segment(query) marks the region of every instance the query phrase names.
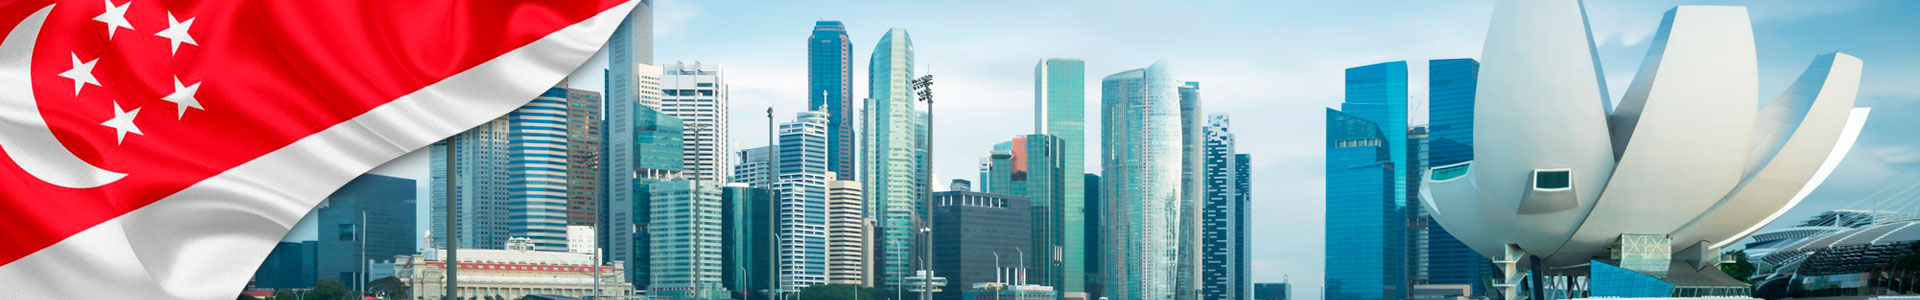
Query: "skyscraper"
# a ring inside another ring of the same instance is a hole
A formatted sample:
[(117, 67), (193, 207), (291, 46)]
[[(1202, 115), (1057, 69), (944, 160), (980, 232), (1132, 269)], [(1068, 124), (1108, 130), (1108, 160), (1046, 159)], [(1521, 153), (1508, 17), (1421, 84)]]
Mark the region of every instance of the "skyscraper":
[[(458, 240), (452, 244), (463, 249), (503, 249), (508, 239), (508, 157), (507, 144), (510, 126), (507, 118), (498, 118), (433, 144), (430, 155), (430, 197), (437, 200), (430, 203), (432, 228), (446, 228), (447, 213), (452, 213), (458, 218), (457, 227)], [(434, 245), (439, 248), (446, 248), (448, 243), (446, 234), (432, 235)], [(452, 196), (458, 211), (448, 212), (445, 200)], [(451, 182), (453, 190), (448, 189)]]
[(771, 190), (748, 187), (741, 183), (730, 183), (722, 187), (723, 245), (721, 251), (723, 258), (721, 269), (722, 279), (726, 289), (745, 297), (736, 299), (770, 299), (764, 296), (774, 283), (775, 252), (773, 232), (775, 228), (777, 204), (772, 198)]
[(1085, 258), (1086, 268), (1084, 283), (1088, 294), (1087, 299), (1099, 299), (1102, 295), (1104, 260), (1105, 227), (1102, 222), (1103, 210), (1106, 206), (1101, 195), (1102, 184), (1100, 175), (1090, 173), (1083, 174), (1084, 181), (1084, 215), (1082, 219), (1085, 220), (1084, 231), (1086, 238), (1085, 249), (1087, 249)]
[[(1024, 166), (1023, 176), (1014, 183), (1021, 196), (1027, 197), (1031, 208), (1030, 222), (1032, 245), (1027, 252), (1037, 258), (1028, 260), (1028, 283), (1049, 286), (1065, 285), (1066, 249), (1069, 245), (1065, 235), (1071, 227), (1065, 218), (1071, 214), (1065, 212), (1067, 190), (1065, 182), (1068, 177), (1083, 179), (1078, 172), (1068, 173), (1064, 167), (1064, 142), (1055, 136), (1043, 134), (1032, 134), (1016, 140), (1016, 149), (1024, 149), (1018, 158)], [(1083, 277), (1083, 274), (1074, 274), (1074, 277)]]
[(634, 83), (639, 82), (645, 68), (636, 68), (637, 65), (653, 65), (653, 55), (652, 0), (641, 0), (630, 14), (616, 29), (606, 44), (609, 68), (607, 72), (606, 98), (610, 101), (636, 101), (645, 106), (657, 109), (659, 105), (658, 97), (648, 98), (642, 96), (651, 93), (656, 89), (645, 86), (635, 86)]
[(859, 181), (831, 180), (828, 184), (828, 199), (827, 208), (829, 224), (829, 239), (828, 243), (829, 273), (828, 284), (849, 284), (865, 286), (871, 286), (868, 258), (870, 241), (867, 228), (868, 220), (865, 216), (864, 202)]
[(367, 261), (392, 261), (395, 256), (415, 253), (417, 244), (415, 180), (369, 174), (354, 179), (328, 197), (319, 205), (316, 224), (320, 238), (315, 251), (317, 279), (337, 280), (351, 289), (364, 288), (367, 282), (378, 278), (367, 278)]
[[(1406, 131), (1409, 127), (1407, 111), (1408, 102), (1407, 65), (1405, 61), (1395, 61), (1351, 68), (1345, 70), (1345, 100), (1340, 110), (1378, 123), (1385, 136), (1394, 170), (1408, 170), (1406, 159), (1408, 147), (1404, 145)], [(1407, 185), (1409, 178), (1398, 176), (1394, 180), (1394, 202), (1403, 207), (1409, 199)]]
[(317, 280), (316, 259), (318, 241), (287, 242), (283, 241), (277, 244), (256, 271), (250, 288), (275, 289), (312, 289)]
[(1088, 241), (1094, 237), (1085, 232), (1087, 203), (1085, 192), (1087, 188), (1083, 174), (1085, 170), (1086, 120), (1085, 93), (1086, 88), (1085, 61), (1074, 58), (1044, 58), (1035, 66), (1035, 133), (1060, 138), (1061, 155), (1058, 167), (1062, 170), (1062, 185), (1059, 189), (1061, 203), (1055, 217), (1061, 220), (1059, 236), (1063, 248), (1056, 288), (1064, 294), (1087, 292), (1085, 278), (1088, 269)]
[(732, 153), (728, 149), (727, 87), (724, 69), (721, 65), (696, 63), (676, 63), (663, 68), (660, 80), (660, 111), (681, 119), (686, 125), (685, 151), (683, 156), (685, 176), (691, 179), (725, 182), (730, 181), (731, 170), (729, 160)]
[[(570, 102), (592, 98), (592, 92), (555, 86), (521, 107), (500, 118), (435, 144), (432, 155), (431, 194), (437, 199), (445, 199), (447, 178), (457, 179), (455, 199), (460, 202), (460, 248), (502, 249), (509, 237), (526, 237), (541, 251), (566, 251), (566, 227), (569, 223), (571, 186), (591, 187), (593, 179), (569, 177), (578, 173), (570, 169), (571, 146), (586, 146), (591, 140), (570, 138), (573, 124), (569, 121)], [(432, 203), (435, 225), (444, 227), (444, 200)], [(449, 145), (457, 154), (457, 161), (447, 161)], [(444, 243), (443, 236), (435, 236), (437, 244)]]
[(1233, 256), (1228, 257), (1229, 262), (1237, 263), (1240, 271), (1233, 276), (1229, 284), (1244, 296), (1248, 293), (1247, 289), (1251, 284), (1252, 267), (1251, 262), (1251, 235), (1250, 218), (1252, 193), (1251, 188), (1251, 161), (1250, 154), (1244, 153), (1234, 154), (1235, 173), (1234, 177), (1235, 193), (1236, 199), (1233, 200), (1237, 209), (1230, 213), (1236, 215), (1234, 230), (1231, 234), (1238, 237), (1236, 243), (1230, 246), (1238, 249)]
[(598, 224), (598, 211), (600, 207), (602, 176), (600, 168), (602, 137), (602, 127), (601, 109), (603, 100), (600, 93), (587, 91), (569, 91), (566, 101), (567, 137), (567, 225), (593, 225)]
[[(1478, 61), (1462, 58), (1429, 61), (1429, 128), (1427, 141), (1429, 149), (1427, 166), (1438, 167), (1451, 165), (1473, 160), (1473, 114), (1479, 67)], [(1487, 289), (1480, 278), (1492, 273), (1490, 261), (1469, 249), (1435, 221), (1428, 219), (1426, 224), (1428, 284), (1472, 285), (1473, 296), (1483, 295)]]
[(1025, 225), (1033, 224), (1028, 217), (1036, 215), (1027, 210), (1030, 206), (1025, 196), (956, 191), (933, 192), (932, 214), (933, 266), (936, 276), (946, 276), (948, 284), (934, 299), (959, 300), (966, 289), (976, 283), (1010, 282), (1019, 283), (1018, 277), (1032, 277), (1031, 273), (1020, 272), (1020, 263), (1049, 259), (1030, 248), (1029, 235), (1038, 232)]
[(828, 184), (833, 178), (827, 164), (827, 138), (828, 114), (816, 111), (805, 111), (797, 114), (796, 121), (781, 124), (779, 133), (778, 180), (772, 185), (779, 193), (779, 252), (783, 289), (796, 290), (813, 285), (826, 283), (829, 275), (829, 239)]
[(1181, 169), (1182, 197), (1179, 210), (1184, 214), (1180, 216), (1179, 231), (1182, 238), (1177, 258), (1180, 262), (1175, 284), (1178, 299), (1195, 299), (1202, 289), (1201, 282), (1203, 241), (1202, 228), (1202, 216), (1206, 186), (1204, 182), (1204, 130), (1199, 82), (1188, 81), (1183, 83), (1178, 89), (1180, 101), (1182, 160)]
[[(644, 183), (634, 182), (651, 172), (664, 171), (676, 172), (680, 169), (644, 168), (635, 159), (654, 156), (637, 152), (636, 136), (644, 133), (634, 132), (637, 128), (658, 126), (650, 121), (659, 121), (656, 115), (644, 115), (635, 108), (649, 108), (657, 115), (660, 105), (660, 68), (653, 65), (653, 31), (652, 0), (641, 0), (630, 14), (616, 29), (607, 42), (608, 67), (605, 78), (603, 134), (601, 153), (601, 219), (598, 237), (607, 249), (606, 261), (627, 261), (628, 281), (634, 283), (636, 290), (645, 290), (649, 277), (643, 276), (648, 270), (635, 262), (636, 256), (645, 256), (645, 237), (639, 226), (644, 226), (644, 216), (636, 215), (636, 211), (644, 212), (646, 202), (634, 203), (646, 199)], [(680, 134), (679, 119), (672, 122), (673, 134)], [(672, 156), (677, 162), (679, 141), (677, 136), (673, 141), (676, 153)]]
[(736, 162), (733, 169), (734, 175), (731, 181), (745, 183), (754, 188), (769, 188), (772, 178), (772, 149), (777, 146), (763, 146), (759, 147), (746, 149), (735, 152), (733, 161)]
[(920, 114), (915, 108), (911, 83), (914, 78), (912, 45), (907, 30), (893, 27), (879, 40), (871, 57), (869, 75), (869, 96), (865, 104), (862, 169), (869, 214), (878, 219), (876, 272), (883, 274), (875, 278), (886, 284), (897, 284), (911, 274), (910, 265), (914, 257), (913, 244), (919, 201), (927, 184), (927, 163), (923, 161), (923, 151), (920, 147), (925, 133), (917, 120)]
[(1179, 258), (1181, 247), (1194, 237), (1182, 236), (1185, 212), (1182, 176), (1183, 155), (1180, 94), (1168, 62), (1163, 59), (1146, 68), (1125, 71), (1105, 77), (1102, 82), (1103, 188), (1104, 204), (1102, 225), (1106, 227), (1103, 258), (1104, 296), (1113, 299), (1171, 299), (1180, 294), (1191, 294), (1179, 290), (1183, 285), (1176, 281), (1193, 277), (1181, 273), (1186, 262)]
[(609, 192), (602, 216), (600, 239), (606, 249), (605, 260), (625, 262), (629, 282), (633, 283), (636, 290), (645, 290), (651, 282), (647, 262), (651, 261), (649, 226), (651, 218), (651, 193), (649, 187), (654, 183), (679, 177), (684, 164), (681, 159), (683, 148), (683, 123), (677, 118), (640, 105), (636, 101), (623, 104), (629, 115), (621, 118), (627, 125), (620, 129), (625, 135), (617, 138), (610, 135), (609, 140), (626, 140), (620, 144), (623, 151), (606, 151), (608, 164), (621, 166), (626, 170), (620, 173), (609, 173), (606, 186)]
[(1324, 298), (1328, 300), (1381, 300), (1400, 299), (1405, 290), (1404, 272), (1405, 215), (1393, 198), (1393, 179), (1398, 176), (1393, 167), (1387, 136), (1377, 122), (1340, 110), (1326, 109), (1325, 192), (1326, 207), (1325, 230), (1325, 273)]
[(655, 183), (650, 186), (650, 260), (648, 264), (651, 277), (647, 295), (672, 299), (721, 299), (729, 296), (722, 282), (723, 248), (723, 202), (720, 185), (714, 181), (698, 180), (675, 180)]
[(854, 119), (851, 70), (852, 46), (844, 25), (839, 21), (822, 20), (817, 21), (808, 40), (809, 109), (829, 113), (828, 137), (830, 141), (828, 153), (830, 170), (838, 175), (837, 180), (856, 180), (856, 168)]
[(1230, 120), (1227, 114), (1213, 114), (1208, 116), (1205, 127), (1204, 164), (1205, 201), (1202, 213), (1203, 230), (1202, 271), (1202, 299), (1248, 300), (1249, 296), (1247, 290), (1246, 279), (1249, 275), (1247, 223), (1245, 215), (1247, 209), (1242, 183), (1245, 173), (1241, 159), (1245, 154), (1235, 155), (1235, 138), (1230, 129)]

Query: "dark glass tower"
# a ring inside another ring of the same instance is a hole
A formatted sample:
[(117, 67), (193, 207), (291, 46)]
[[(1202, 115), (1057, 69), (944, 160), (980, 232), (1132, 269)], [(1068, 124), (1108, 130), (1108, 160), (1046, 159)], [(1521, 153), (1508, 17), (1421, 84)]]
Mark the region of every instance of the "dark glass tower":
[[(1349, 112), (1326, 109), (1325, 192), (1326, 210), (1325, 225), (1325, 271), (1324, 300), (1385, 300), (1400, 299), (1405, 290), (1405, 263), (1406, 217), (1393, 198), (1395, 171), (1387, 137), (1379, 124)], [(1352, 104), (1347, 104), (1348, 111), (1359, 110)]]
[(359, 276), (366, 260), (391, 261), (396, 256), (416, 253), (418, 240), (416, 233), (415, 180), (369, 174), (358, 177), (327, 197), (317, 210), (318, 243), (316, 253), (317, 279), (336, 280), (347, 285), (348, 289), (362, 289), (366, 282), (378, 278), (364, 278)]
[[(1429, 61), (1429, 98), (1428, 167), (1440, 167), (1473, 160), (1473, 116), (1479, 64), (1476, 60), (1462, 58)], [(1427, 248), (1426, 272), (1428, 276), (1428, 284), (1445, 284), (1472, 285), (1473, 296), (1484, 295), (1487, 288), (1480, 278), (1492, 273), (1490, 261), (1474, 252), (1456, 239), (1436, 222), (1428, 219), (1426, 224)]]
[(855, 137), (853, 127), (855, 114), (851, 94), (851, 43), (842, 21), (817, 21), (808, 41), (809, 110), (823, 111), (829, 114), (828, 135), (828, 162), (829, 170), (836, 173), (837, 180), (856, 180)]

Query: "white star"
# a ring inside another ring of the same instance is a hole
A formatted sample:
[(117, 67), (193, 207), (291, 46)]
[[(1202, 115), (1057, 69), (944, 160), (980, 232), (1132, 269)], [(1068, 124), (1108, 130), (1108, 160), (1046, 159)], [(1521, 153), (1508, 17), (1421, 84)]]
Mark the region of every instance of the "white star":
[(59, 76), (74, 80), (75, 92), (77, 97), (84, 85), (89, 84), (101, 86), (97, 79), (92, 73), (98, 58), (88, 61), (82, 61), (77, 55), (77, 53), (72, 53), (72, 60), (73, 68), (65, 72), (59, 74)]
[(136, 134), (144, 135), (134, 123), (134, 119), (142, 108), (136, 108), (131, 111), (123, 111), (116, 101), (114, 105), (115, 116), (101, 124), (101, 125), (116, 129), (117, 136), (116, 145), (124, 141), (125, 135), (129, 132)]
[(109, 32), (109, 40), (111, 40), (115, 32), (119, 28), (125, 28), (131, 30), (135, 29), (126, 18), (125, 15), (131, 4), (131, 1), (118, 6), (113, 5), (112, 0), (103, 0), (105, 3), (105, 12), (102, 14), (92, 19), (104, 23), (108, 26)]
[(195, 97), (195, 95), (200, 86), (200, 82), (192, 85), (184, 85), (176, 76), (173, 81), (175, 90), (173, 93), (163, 98), (163, 100), (173, 102), (177, 104), (177, 119), (182, 118), (189, 107), (204, 110), (204, 109)]
[(168, 13), (169, 21), (169, 28), (158, 32), (154, 35), (167, 38), (171, 40), (171, 53), (177, 53), (177, 50), (181, 43), (191, 44), (197, 46), (197, 42), (190, 36), (189, 31), (190, 27), (196, 18), (190, 18), (183, 22), (178, 21), (171, 12)]

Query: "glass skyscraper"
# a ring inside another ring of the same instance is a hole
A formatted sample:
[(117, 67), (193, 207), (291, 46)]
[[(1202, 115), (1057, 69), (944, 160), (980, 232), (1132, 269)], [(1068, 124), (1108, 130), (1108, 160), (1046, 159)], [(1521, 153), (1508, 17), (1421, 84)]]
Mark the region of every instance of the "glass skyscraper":
[(854, 117), (854, 105), (852, 95), (851, 72), (852, 44), (842, 21), (822, 20), (816, 22), (808, 41), (808, 54), (809, 110), (822, 111), (829, 114), (828, 137), (829, 142), (828, 161), (831, 171), (835, 172), (838, 180), (854, 180), (856, 173)]
[(876, 272), (883, 274), (875, 278), (883, 285), (897, 285), (913, 272), (910, 267), (916, 256), (913, 251), (920, 198), (927, 194), (921, 189), (927, 187), (927, 163), (923, 161), (924, 123), (917, 120), (923, 115), (915, 107), (911, 82), (915, 77), (912, 44), (906, 29), (893, 27), (879, 40), (871, 57), (869, 75), (869, 95), (864, 106), (862, 174), (869, 215), (877, 218), (879, 232), (876, 237)]
[(1059, 276), (1042, 278), (1040, 284), (1053, 286), (1064, 294), (1085, 292), (1088, 254), (1087, 241), (1090, 236), (1085, 231), (1087, 203), (1085, 194), (1086, 184), (1083, 174), (1085, 169), (1085, 123), (1086, 115), (1085, 94), (1086, 86), (1085, 61), (1074, 58), (1044, 58), (1035, 66), (1035, 134), (1056, 136), (1061, 144), (1059, 165), (1061, 186), (1055, 189), (1061, 201), (1052, 217), (1061, 221), (1057, 226), (1062, 258), (1057, 270), (1048, 270)]
[(769, 299), (763, 296), (775, 282), (774, 272), (775, 254), (773, 247), (777, 205), (771, 197), (771, 190), (748, 187), (740, 183), (730, 183), (721, 188), (723, 240), (721, 274), (725, 288), (739, 295), (752, 295), (744, 299)]
[(1183, 184), (1183, 128), (1181, 122), (1181, 96), (1177, 88), (1183, 84), (1175, 79), (1168, 61), (1161, 60), (1146, 68), (1125, 71), (1105, 77), (1102, 82), (1103, 191), (1103, 224), (1107, 230), (1103, 244), (1103, 296), (1113, 299), (1173, 299), (1178, 295), (1192, 293), (1183, 279), (1192, 279), (1195, 275), (1179, 273), (1192, 268), (1180, 256), (1183, 247), (1196, 237), (1183, 236), (1185, 217), (1193, 213), (1185, 211)]
[(647, 266), (650, 270), (650, 283), (647, 290), (649, 296), (671, 299), (719, 299), (728, 297), (722, 280), (724, 224), (722, 190), (717, 182), (703, 180), (678, 180), (654, 183), (650, 187), (650, 259)]
[(645, 290), (651, 282), (647, 263), (650, 259), (650, 236), (647, 231), (651, 218), (651, 193), (649, 187), (654, 183), (679, 176), (684, 166), (680, 157), (683, 152), (684, 126), (680, 119), (640, 105), (634, 101), (623, 104), (632, 116), (624, 118), (632, 123), (622, 131), (628, 134), (618, 140), (626, 140), (624, 155), (606, 157), (610, 164), (618, 162), (629, 170), (608, 182), (607, 189), (625, 191), (617, 198), (610, 194), (601, 215), (602, 219), (601, 238), (607, 260), (626, 262), (629, 282), (634, 284), (636, 290)]
[(1183, 83), (1178, 89), (1180, 97), (1181, 142), (1182, 156), (1181, 172), (1182, 196), (1179, 209), (1183, 214), (1179, 224), (1181, 240), (1178, 257), (1180, 261), (1176, 285), (1177, 297), (1181, 299), (1193, 299), (1198, 297), (1197, 293), (1201, 292), (1203, 247), (1202, 222), (1206, 186), (1204, 182), (1204, 131), (1201, 96), (1199, 82), (1188, 81)]
[(318, 243), (314, 251), (316, 279), (336, 280), (347, 285), (348, 289), (362, 289), (367, 282), (379, 278), (364, 278), (361, 267), (378, 268), (366, 265), (366, 261), (392, 261), (395, 256), (415, 253), (417, 249), (415, 180), (378, 175), (366, 174), (354, 179), (326, 198), (317, 208)]
[[(1473, 115), (1479, 65), (1474, 59), (1437, 59), (1429, 62), (1429, 87), (1428, 166), (1437, 167), (1467, 162), (1473, 160)], [(1436, 222), (1429, 219), (1426, 225), (1427, 249), (1426, 270), (1428, 284), (1450, 284), (1473, 285), (1473, 295), (1483, 295), (1488, 287), (1484, 286), (1482, 277), (1493, 273), (1489, 260), (1474, 252), (1456, 239)]]
[(603, 103), (602, 94), (596, 92), (569, 92), (567, 99), (567, 150), (567, 168), (568, 184), (567, 225), (597, 225), (601, 197), (602, 175), (599, 168), (601, 147), (603, 143), (601, 107)]
[(1325, 271), (1324, 298), (1330, 300), (1386, 300), (1401, 299), (1405, 289), (1405, 241), (1406, 217), (1393, 198), (1393, 180), (1396, 176), (1387, 136), (1377, 122), (1340, 110), (1326, 109), (1325, 166)]

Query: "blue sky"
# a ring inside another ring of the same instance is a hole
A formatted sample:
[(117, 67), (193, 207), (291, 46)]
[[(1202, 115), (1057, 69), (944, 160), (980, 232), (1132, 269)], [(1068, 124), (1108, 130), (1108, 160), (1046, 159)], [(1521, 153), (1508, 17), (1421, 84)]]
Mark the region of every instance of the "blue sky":
[[(656, 3), (656, 64), (697, 61), (725, 65), (731, 90), (732, 138), (744, 147), (758, 147), (765, 139), (763, 109), (773, 105), (782, 123), (805, 106), (805, 41), (814, 20), (844, 20), (854, 44), (856, 96), (864, 96), (867, 59), (876, 40), (891, 27), (907, 28), (915, 43), (920, 72), (939, 74), (935, 171), (938, 181), (977, 176), (976, 163), (991, 145), (1032, 131), (1032, 68), (1040, 57), (1077, 57), (1087, 62), (1089, 109), (1098, 109), (1099, 77), (1144, 66), (1161, 57), (1171, 57), (1176, 75), (1201, 83), (1205, 111), (1232, 114), (1240, 151), (1253, 154), (1254, 278), (1259, 283), (1291, 278), (1301, 299), (1316, 299), (1323, 265), (1322, 109), (1341, 102), (1343, 68), (1397, 60), (1410, 60), (1412, 124), (1425, 124), (1425, 60), (1479, 56), (1492, 1), (910, 1), (715, 1), (661, 0)], [(1796, 221), (1815, 212), (1838, 208), (1871, 208), (1877, 200), (1899, 196), (1920, 181), (1920, 139), (1910, 138), (1920, 124), (1920, 37), (1919, 1), (1589, 1), (1586, 8), (1613, 96), (1623, 95), (1665, 11), (1681, 4), (1749, 5), (1759, 54), (1762, 103), (1771, 101), (1819, 54), (1842, 50), (1867, 62), (1858, 105), (1876, 108), (1859, 144), (1827, 184), (1782, 221)], [(374, 172), (424, 179), (425, 157), (416, 152)], [(604, 59), (597, 59), (576, 74), (575, 87), (598, 90)], [(1088, 115), (1090, 135), (1098, 131), (1098, 110)], [(1088, 153), (1099, 153), (1098, 140), (1089, 140)], [(1098, 161), (1089, 161), (1088, 172), (1098, 172)], [(1902, 204), (1914, 202), (1915, 194), (1905, 194)]]

